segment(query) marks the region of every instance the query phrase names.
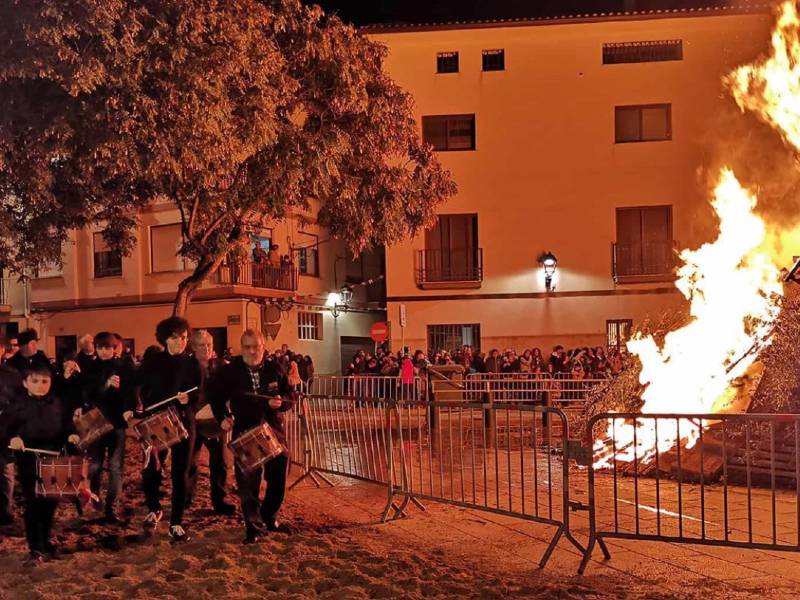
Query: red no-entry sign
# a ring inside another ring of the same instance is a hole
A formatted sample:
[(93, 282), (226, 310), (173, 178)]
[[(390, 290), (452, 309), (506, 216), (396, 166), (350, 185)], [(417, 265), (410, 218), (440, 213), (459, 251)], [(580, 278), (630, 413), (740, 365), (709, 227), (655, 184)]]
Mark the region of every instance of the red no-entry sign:
[(388, 335), (388, 327), (387, 323), (383, 322), (377, 322), (372, 325), (370, 332), (370, 336), (372, 340), (378, 343), (385, 341)]

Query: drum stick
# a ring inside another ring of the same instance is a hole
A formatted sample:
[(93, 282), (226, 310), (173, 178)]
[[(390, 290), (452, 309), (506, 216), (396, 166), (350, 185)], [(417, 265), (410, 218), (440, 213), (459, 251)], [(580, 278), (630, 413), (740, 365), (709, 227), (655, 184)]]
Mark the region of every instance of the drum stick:
[[(53, 456), (60, 456), (60, 452), (41, 449), (33, 448), (29, 448), (25, 447), (21, 451)], [(14, 450), (9, 444), (8, 448)]]
[[(163, 405), (173, 401), (177, 399), (179, 395), (175, 395), (151, 406), (145, 408), (146, 411), (150, 411)], [(194, 387), (189, 389), (182, 393), (188, 394), (194, 391), (198, 390), (198, 387)]]

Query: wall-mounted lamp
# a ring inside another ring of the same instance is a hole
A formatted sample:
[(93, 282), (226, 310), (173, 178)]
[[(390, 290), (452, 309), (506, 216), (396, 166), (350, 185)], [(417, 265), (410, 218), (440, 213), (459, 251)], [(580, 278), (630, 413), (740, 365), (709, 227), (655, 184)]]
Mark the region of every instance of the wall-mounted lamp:
[(557, 258), (552, 252), (548, 251), (539, 256), (538, 261), (542, 266), (545, 276), (545, 287), (548, 292), (552, 291), (554, 288), (552, 281), (557, 267)]
[(329, 307), (334, 318), (338, 318), (341, 313), (347, 311), (349, 303), (352, 297), (352, 290), (349, 288), (344, 288), (338, 292), (333, 292), (329, 293), (326, 302), (326, 307)]

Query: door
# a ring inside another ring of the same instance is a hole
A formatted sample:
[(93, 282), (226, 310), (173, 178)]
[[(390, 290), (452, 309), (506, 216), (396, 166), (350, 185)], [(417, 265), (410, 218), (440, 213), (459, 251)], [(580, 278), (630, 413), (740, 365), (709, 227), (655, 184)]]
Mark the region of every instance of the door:
[(360, 350), (374, 354), (375, 348), (375, 343), (370, 337), (340, 336), (340, 347), (341, 369), (340, 373), (344, 374), (356, 353)]

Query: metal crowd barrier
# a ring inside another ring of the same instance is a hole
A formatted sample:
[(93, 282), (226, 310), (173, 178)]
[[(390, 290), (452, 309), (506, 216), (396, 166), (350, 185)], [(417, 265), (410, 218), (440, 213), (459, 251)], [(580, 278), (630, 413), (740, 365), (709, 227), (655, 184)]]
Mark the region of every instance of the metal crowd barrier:
[[(588, 471), (590, 536), (579, 573), (583, 573), (597, 544), (608, 560), (610, 554), (604, 540), (613, 538), (672, 542), (769, 550), (800, 551), (800, 415), (740, 414), (658, 414), (606, 413), (591, 418), (588, 429), (593, 450)], [(696, 432), (694, 441), (659, 446), (652, 440), (661, 438), (683, 439), (691, 432)], [(628, 454), (625, 461), (619, 454), (624, 452)]]
[(376, 399), (312, 395), (302, 399), (298, 406), (299, 439), (289, 435), (291, 446), (296, 439), (300, 449), (293, 450), (305, 457), (302, 475), (292, 486), (309, 477), (319, 486), (318, 478), (331, 474), (372, 482), (386, 487), (387, 501), (381, 520), (406, 516), (409, 502), (423, 508), (422, 499), (506, 515), (553, 526), (556, 530), (539, 564), (544, 567), (563, 535), (583, 553), (586, 549), (571, 535), (569, 521), (569, 468), (564, 454), (568, 437), (568, 426), (563, 412), (550, 407), (419, 401), (399, 402)]
[(324, 375), (322, 376), (315, 376), (310, 385), (306, 386), (306, 393), (315, 396), (332, 396), (379, 399), (399, 401), (424, 399), (426, 395), (426, 383), (421, 377), (414, 377), (414, 384), (406, 384), (402, 383), (401, 377), (364, 375), (354, 376), (336, 376)]
[(545, 374), (523, 373), (480, 373), (466, 376), (463, 383), (466, 395), (472, 396), (482, 393), (491, 393), (494, 400), (498, 402), (510, 401), (516, 402), (523, 401), (541, 401), (545, 394), (549, 395), (550, 402), (563, 404), (582, 403), (586, 401), (588, 393), (596, 386), (606, 382), (606, 379), (576, 379)]
[(562, 535), (584, 553), (584, 549), (572, 535), (569, 528), (569, 470), (564, 454), (568, 430), (565, 416), (557, 409), (544, 407), (442, 402), (406, 402), (392, 406), (389, 445), (392, 451), (388, 496), (383, 519), (393, 510), (395, 518), (404, 514), (409, 501), (422, 507), (421, 499), (496, 513), (554, 526), (557, 528), (540, 562), (541, 567), (545, 566)]

